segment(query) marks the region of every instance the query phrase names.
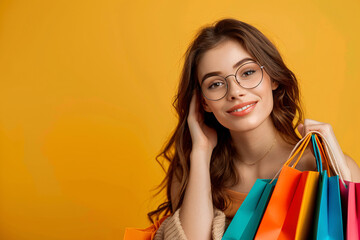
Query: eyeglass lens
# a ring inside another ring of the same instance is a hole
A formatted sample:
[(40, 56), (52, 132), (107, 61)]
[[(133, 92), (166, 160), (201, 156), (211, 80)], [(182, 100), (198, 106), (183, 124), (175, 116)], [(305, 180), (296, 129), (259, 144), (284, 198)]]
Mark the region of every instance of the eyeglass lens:
[[(256, 62), (247, 62), (240, 66), (236, 71), (235, 75), (238, 82), (243, 88), (253, 88), (260, 84), (263, 76), (262, 69)], [(220, 76), (212, 76), (207, 78), (202, 82), (201, 87), (202, 93), (210, 100), (218, 100), (224, 97), (227, 93), (228, 89), (228, 85), (227, 81), (224, 77)]]

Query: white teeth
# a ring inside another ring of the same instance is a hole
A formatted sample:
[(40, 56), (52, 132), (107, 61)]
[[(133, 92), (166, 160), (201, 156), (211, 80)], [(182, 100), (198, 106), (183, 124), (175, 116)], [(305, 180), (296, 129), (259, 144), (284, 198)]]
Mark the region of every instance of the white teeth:
[(255, 103), (251, 104), (250, 104), (243, 107), (235, 110), (231, 112), (237, 112), (242, 111), (246, 109), (255, 104)]

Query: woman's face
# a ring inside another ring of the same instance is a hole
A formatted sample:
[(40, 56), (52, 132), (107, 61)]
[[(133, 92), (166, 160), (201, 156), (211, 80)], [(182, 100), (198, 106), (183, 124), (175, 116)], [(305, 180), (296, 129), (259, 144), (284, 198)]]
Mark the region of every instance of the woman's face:
[[(246, 89), (238, 85), (234, 76), (227, 77), (228, 87), (228, 91), (225, 97), (217, 101), (212, 101), (203, 97), (203, 106), (205, 111), (213, 113), (218, 121), (225, 127), (233, 131), (239, 132), (248, 131), (254, 129), (266, 121), (271, 121), (269, 116), (273, 108), (273, 98), (272, 91), (277, 88), (278, 84), (272, 81), (264, 68), (262, 82), (257, 87), (250, 89)], [(201, 84), (202, 79), (207, 73), (214, 72), (222, 72), (218, 75), (225, 77), (236, 72), (237, 67), (233, 68), (236, 63), (245, 58), (252, 58), (236, 40), (228, 39), (221, 43), (216, 47), (204, 53), (199, 62), (198, 69), (198, 75), (199, 83)]]

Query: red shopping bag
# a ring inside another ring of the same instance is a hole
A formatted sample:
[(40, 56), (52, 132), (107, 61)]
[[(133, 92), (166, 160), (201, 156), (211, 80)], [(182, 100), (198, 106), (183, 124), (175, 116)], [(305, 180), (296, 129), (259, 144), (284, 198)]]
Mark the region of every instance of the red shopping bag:
[(343, 218), (345, 229), (346, 235), (346, 239), (351, 240), (360, 240), (360, 183), (356, 183), (347, 181), (345, 181), (346, 186), (341, 182), (339, 182), (340, 186), (341, 197), (343, 212)]

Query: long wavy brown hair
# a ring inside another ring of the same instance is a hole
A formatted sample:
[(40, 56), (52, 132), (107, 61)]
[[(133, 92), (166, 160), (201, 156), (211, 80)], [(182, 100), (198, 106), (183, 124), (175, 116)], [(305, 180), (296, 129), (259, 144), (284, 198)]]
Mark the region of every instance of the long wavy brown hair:
[[(189, 177), (189, 162), (192, 145), (190, 133), (187, 122), (191, 98), (194, 90), (201, 96), (197, 72), (197, 68), (199, 61), (205, 52), (215, 47), (226, 39), (233, 39), (239, 42), (250, 55), (263, 66), (272, 80), (278, 83), (278, 88), (273, 91), (274, 104), (271, 116), (274, 125), (285, 141), (292, 144), (296, 143), (300, 139), (294, 130), (303, 119), (303, 115), (300, 102), (298, 82), (293, 72), (288, 69), (275, 46), (256, 28), (244, 22), (235, 19), (225, 18), (200, 29), (184, 55), (185, 59), (177, 92), (174, 99), (173, 104), (178, 116), (178, 123), (172, 135), (156, 159), (163, 166), (159, 158), (165, 159), (169, 164), (166, 176), (158, 187), (159, 193), (166, 188), (167, 200), (159, 205), (157, 209), (148, 213), (148, 217), (151, 222), (160, 218), (160, 216), (175, 212), (182, 204)], [(237, 183), (239, 178), (235, 169), (234, 158), (237, 154), (232, 142), (229, 130), (221, 125), (211, 113), (206, 112), (201, 108), (205, 123), (217, 131), (218, 140), (211, 157), (210, 170), (213, 206), (221, 210), (226, 210), (228, 196), (224, 190), (225, 186), (231, 186)], [(179, 200), (176, 206), (172, 206), (171, 191), (171, 185), (173, 178), (177, 178), (180, 184)]]

